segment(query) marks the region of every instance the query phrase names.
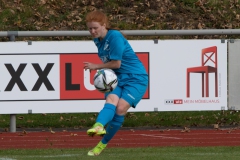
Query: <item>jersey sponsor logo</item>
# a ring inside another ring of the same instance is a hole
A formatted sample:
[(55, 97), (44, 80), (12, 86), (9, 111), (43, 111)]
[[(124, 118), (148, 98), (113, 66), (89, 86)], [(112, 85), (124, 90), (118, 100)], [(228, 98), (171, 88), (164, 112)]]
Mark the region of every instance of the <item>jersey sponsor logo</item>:
[(110, 59), (108, 55), (104, 55), (106, 56), (101, 56), (100, 58), (103, 63), (106, 63), (110, 61)]
[(104, 45), (104, 51), (110, 51), (109, 42), (107, 39)]

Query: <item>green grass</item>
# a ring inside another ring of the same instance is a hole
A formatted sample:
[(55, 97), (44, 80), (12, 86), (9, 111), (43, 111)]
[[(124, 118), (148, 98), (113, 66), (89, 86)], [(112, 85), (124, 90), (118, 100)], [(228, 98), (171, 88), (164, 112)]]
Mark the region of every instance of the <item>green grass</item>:
[(88, 148), (80, 149), (42, 149), (28, 150), (24, 149), (12, 150), (0, 150), (0, 160), (10, 160), (14, 159), (21, 160), (33, 160), (31, 159), (38, 160), (48, 159), (55, 160), (66, 160), (64, 159), (72, 160), (81, 159), (86, 160), (90, 159), (105, 160), (138, 160), (138, 159), (145, 160), (204, 160), (211, 160), (215, 159), (220, 160), (227, 160), (225, 159), (234, 160), (238, 160), (240, 155), (240, 147), (162, 147), (154, 148), (108, 148), (104, 150), (100, 156), (95, 157), (91, 157), (87, 156)]
[[(240, 122), (240, 112), (236, 111), (227, 111), (190, 111), (168, 112), (139, 112), (129, 113), (125, 116), (125, 120), (122, 127), (151, 127), (153, 128), (168, 127), (213, 127), (214, 124), (219, 124), (220, 127), (235, 127), (239, 126)], [(16, 115), (16, 124), (17, 128), (53, 128), (78, 129), (91, 127), (95, 121), (97, 117), (98, 113), (59, 113), (57, 114), (22, 114)], [(0, 128), (9, 128), (10, 124), (10, 115), (0, 115)]]
[[(102, 10), (112, 17), (110, 21), (113, 26), (124, 30), (169, 29), (182, 29), (188, 29), (188, 24), (192, 29), (196, 29), (199, 22), (205, 25), (206, 28), (219, 29), (224, 28), (225, 24), (236, 22), (235, 27), (239, 28), (239, 20), (236, 20), (236, 15), (240, 14), (239, 6), (240, 0), (235, 3), (228, 0), (210, 0), (202, 5), (208, 11), (206, 12), (200, 7), (196, 0), (172, 0), (168, 3), (161, 1), (150, 1), (149, 7), (144, 0), (129, 1), (129, 0), (110, 0), (105, 3), (99, 1), (95, 1), (94, 7)], [(11, 1), (3, 0), (0, 3), (0, 31), (12, 31), (17, 30), (21, 31), (50, 30), (86, 30), (86, 25), (84, 21), (86, 13), (91, 10), (90, 1), (78, 1), (74, 0), (62, 1), (46, 1), (48, 3), (42, 3), (45, 1), (34, 0)], [(127, 113), (123, 127), (178, 127), (212, 127), (214, 123), (223, 126), (238, 126), (240, 122), (240, 113), (233, 111), (227, 111), (223, 112), (219, 111), (191, 111), (187, 112), (161, 112), (139, 113)], [(66, 114), (31, 114), (17, 115), (17, 127), (20, 128), (81, 128), (90, 127), (96, 119), (97, 113), (82, 113)], [(91, 37), (16, 37), (16, 41), (27, 40), (78, 40), (91, 40)], [(127, 36), (128, 39), (142, 40), (145, 39), (190, 39), (195, 37), (193, 36)], [(0, 115), (0, 128), (9, 128), (10, 120), (9, 115)], [(229, 38), (224, 35), (214, 36), (215, 37), (203, 36), (198, 36), (198, 38), (208, 39), (211, 38)], [(210, 13), (214, 15), (217, 20), (209, 20)], [(76, 22), (76, 16), (80, 16), (83, 20), (82, 22)], [(10, 41), (5, 37), (0, 37), (0, 41)], [(135, 14), (128, 14), (129, 9), (133, 10)], [(231, 38), (239, 38), (239, 35), (232, 35)], [(159, 11), (163, 9), (163, 14), (159, 16)], [(123, 19), (117, 17), (122, 14)], [(219, 10), (224, 16), (219, 15)], [(68, 22), (72, 22), (70, 26)], [(131, 19), (128, 21), (125, 19)]]

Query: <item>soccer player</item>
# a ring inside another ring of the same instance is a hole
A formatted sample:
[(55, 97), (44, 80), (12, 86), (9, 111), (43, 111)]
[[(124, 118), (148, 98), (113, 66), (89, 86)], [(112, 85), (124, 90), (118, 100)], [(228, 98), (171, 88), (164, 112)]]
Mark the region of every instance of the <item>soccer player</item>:
[(91, 150), (88, 153), (89, 156), (95, 156), (100, 154), (106, 147), (108, 143), (113, 137), (120, 128), (124, 121), (124, 117), (130, 107), (135, 108), (139, 102), (142, 98), (146, 91), (148, 86), (148, 75), (144, 66), (135, 53), (129, 43), (121, 32), (115, 29), (110, 28), (108, 19), (106, 15), (102, 11), (96, 10), (87, 14), (86, 19), (86, 24), (95, 44), (98, 49), (98, 55), (103, 63), (99, 64), (95, 64), (90, 62), (84, 62), (84, 69), (95, 70), (106, 68), (114, 70), (118, 78), (118, 84), (116, 88), (111, 92), (105, 94), (106, 101), (103, 108), (99, 113), (97, 117), (96, 122), (91, 128), (86, 131), (89, 136), (99, 135), (97, 136), (103, 136), (102, 140)]

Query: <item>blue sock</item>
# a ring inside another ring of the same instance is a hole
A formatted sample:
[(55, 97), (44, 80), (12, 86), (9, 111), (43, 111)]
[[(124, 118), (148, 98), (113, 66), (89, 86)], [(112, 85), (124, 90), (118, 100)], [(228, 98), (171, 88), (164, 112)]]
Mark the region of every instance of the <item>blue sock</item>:
[(98, 123), (100, 123), (104, 126), (113, 119), (115, 113), (116, 107), (117, 106), (113, 106), (115, 105), (109, 103), (105, 103), (104, 107), (103, 108), (99, 113), (96, 121)]
[(102, 140), (101, 140), (103, 144), (107, 144), (113, 137), (121, 127), (123, 122), (124, 122), (124, 115), (119, 115), (115, 114), (112, 121), (110, 122), (109, 123), (106, 129), (107, 134), (105, 134)]

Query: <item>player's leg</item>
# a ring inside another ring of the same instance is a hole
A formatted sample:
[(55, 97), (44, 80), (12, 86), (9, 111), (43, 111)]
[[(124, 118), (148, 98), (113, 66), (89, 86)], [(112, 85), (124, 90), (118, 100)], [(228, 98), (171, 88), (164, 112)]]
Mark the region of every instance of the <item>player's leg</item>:
[(103, 144), (107, 144), (114, 136), (121, 127), (124, 121), (124, 117), (129, 109), (131, 107), (135, 108), (140, 101), (144, 95), (147, 89), (148, 85), (148, 78), (147, 76), (135, 75), (134, 77), (136, 81), (135, 80), (134, 82), (132, 77), (129, 77), (130, 81), (126, 81), (129, 82), (123, 88), (121, 97), (119, 101), (116, 109), (116, 113), (114, 116), (112, 121), (110, 122), (109, 123), (106, 130), (107, 133), (106, 133), (101, 141)]
[[(115, 114), (116, 108), (116, 106), (119, 100), (119, 96), (117, 94), (113, 93), (111, 94), (106, 94), (106, 102), (102, 110), (100, 111), (96, 120), (96, 122), (93, 126), (93, 127), (87, 130), (87, 134), (90, 136), (92, 136), (96, 135), (101, 136), (105, 134), (106, 134), (106, 129), (105, 131), (104, 126), (112, 120)], [(116, 87), (114, 91), (117, 93), (121, 93), (121, 89), (120, 87)]]
[(114, 136), (121, 127), (124, 120), (124, 116), (127, 112), (130, 107), (131, 106), (135, 108), (136, 106), (142, 98), (146, 91), (148, 84), (148, 77), (144, 77), (140, 77), (138, 82), (134, 82), (132, 81), (128, 83), (130, 85), (125, 85), (122, 91), (122, 94), (116, 109), (116, 113), (113, 118), (111, 122), (109, 122), (109, 123), (106, 130), (107, 133), (105, 134), (103, 138), (96, 147), (92, 150), (88, 152), (88, 155), (92, 156), (99, 155), (106, 147), (108, 143)]
[(104, 107), (103, 108), (98, 115), (97, 120), (96, 118), (96, 122), (93, 126), (93, 127), (87, 130), (87, 134), (90, 136), (98, 135), (100, 136), (106, 134), (106, 132), (104, 128), (105, 125), (110, 121), (111, 121), (115, 113), (116, 107), (116, 106), (110, 103), (105, 103)]
[(117, 110), (113, 118), (109, 123), (107, 126), (106, 130), (107, 132), (104, 136), (102, 140), (98, 143), (96, 147), (95, 147), (91, 150), (88, 153), (89, 156), (94, 156), (98, 155), (106, 148), (107, 144), (113, 137), (121, 127), (124, 120), (124, 116), (127, 112), (127, 111), (130, 107), (129, 103), (124, 100), (125, 99), (121, 99), (120, 98), (119, 103), (117, 106)]
[(104, 144), (107, 144), (114, 136), (121, 127), (124, 121), (124, 118), (129, 108), (131, 107), (129, 103), (123, 99), (120, 99), (118, 104), (117, 107), (116, 112), (112, 120), (112, 122), (111, 120), (107, 126), (106, 131), (107, 132), (104, 136), (102, 140), (103, 145)]

